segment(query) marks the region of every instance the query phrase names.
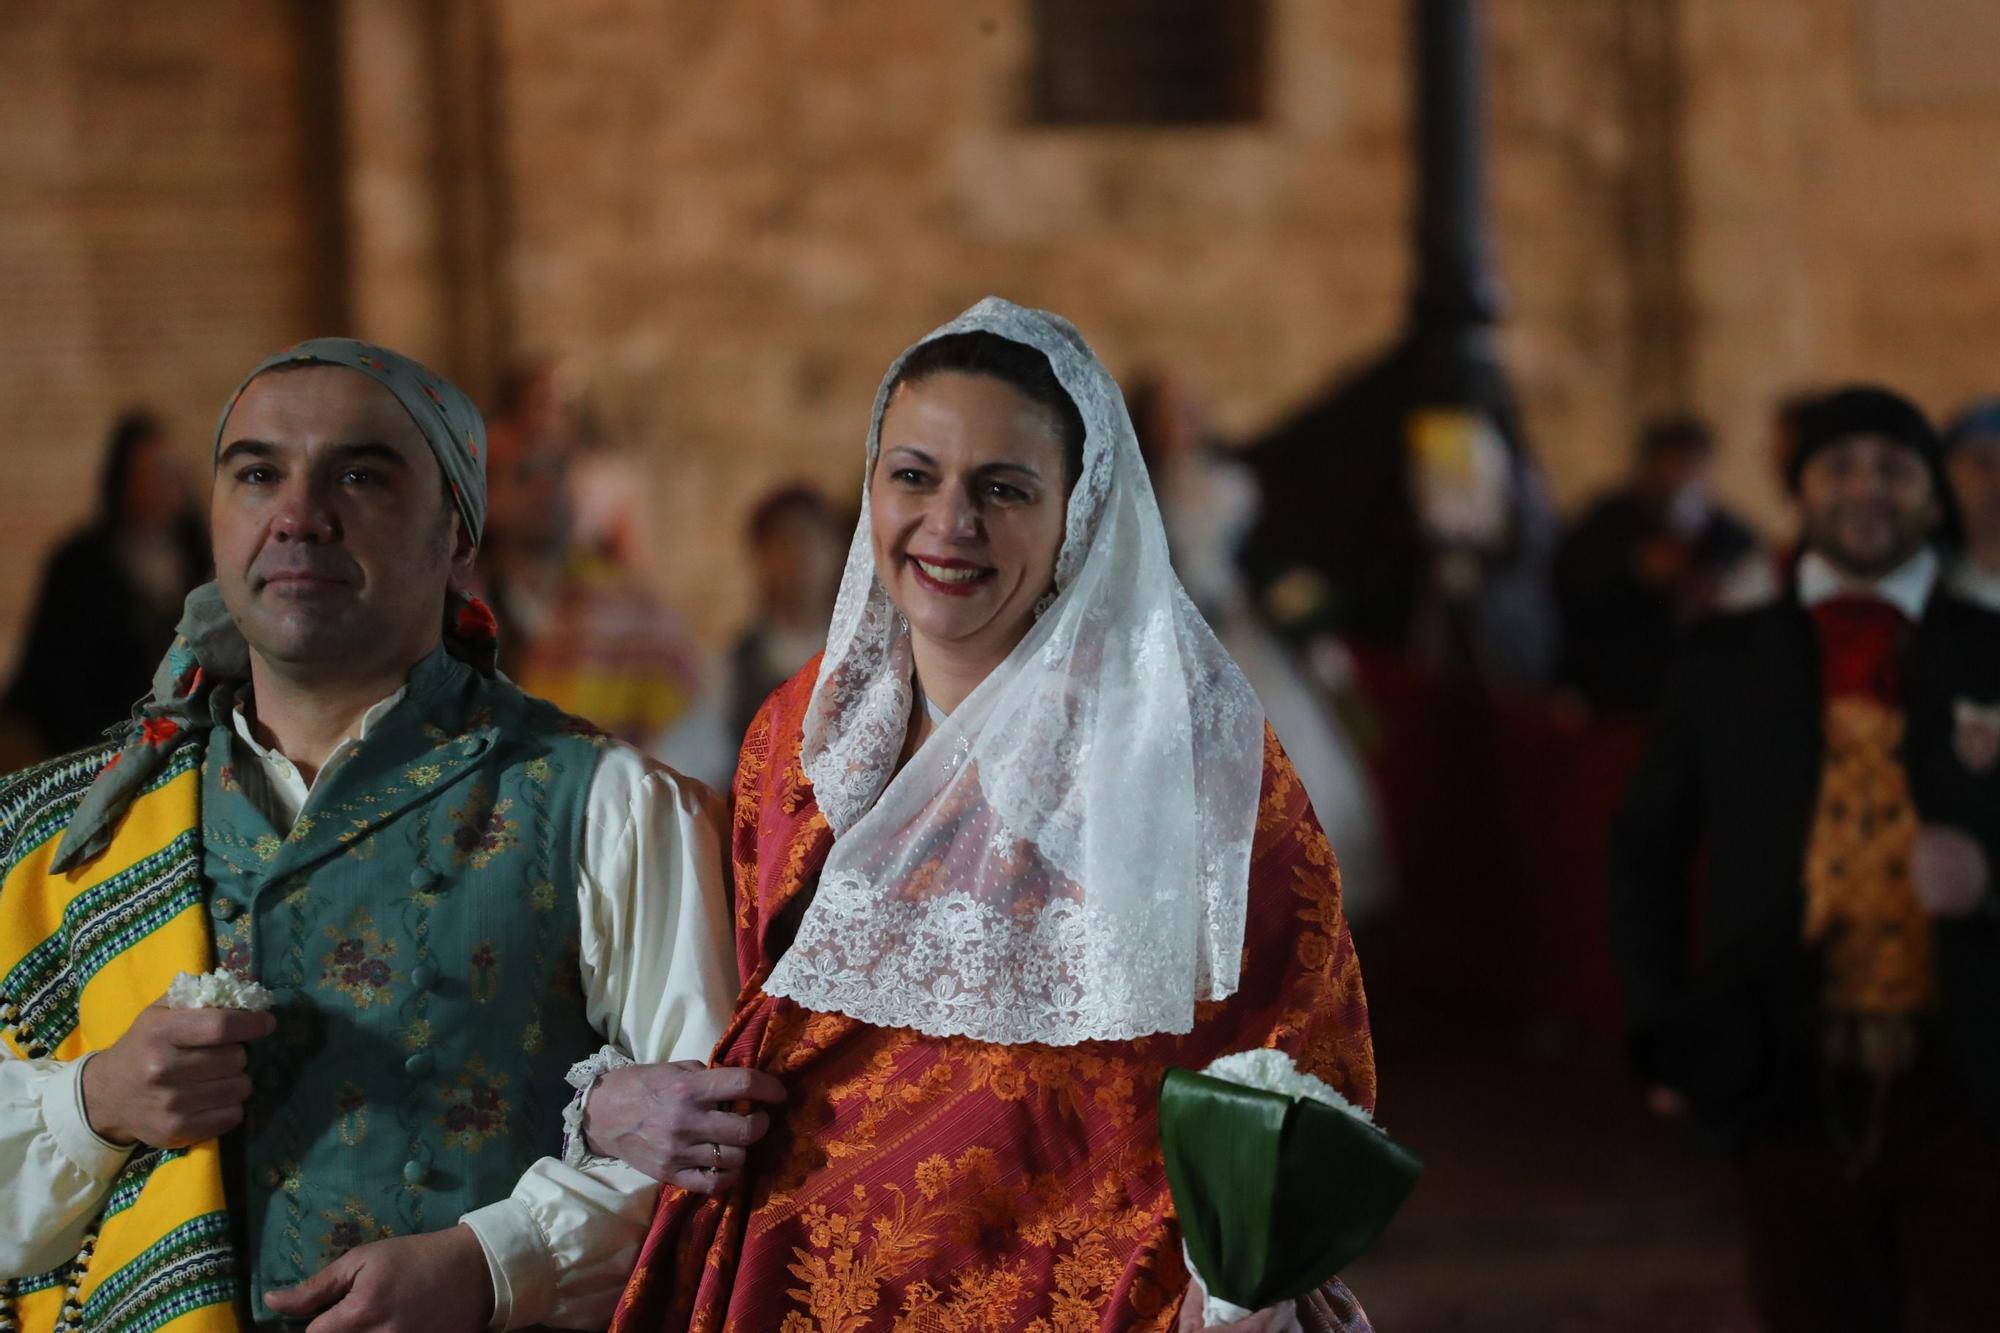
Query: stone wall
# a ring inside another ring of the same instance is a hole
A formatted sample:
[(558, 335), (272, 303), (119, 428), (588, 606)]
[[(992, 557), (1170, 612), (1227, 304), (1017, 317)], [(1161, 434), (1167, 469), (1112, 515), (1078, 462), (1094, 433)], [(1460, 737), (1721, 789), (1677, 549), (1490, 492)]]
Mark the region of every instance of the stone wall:
[[(1824, 0), (1681, 0), (1688, 81), (1683, 129), (1689, 294), (1693, 315), (1694, 401), (1718, 417), (1733, 446), (1722, 480), (1768, 519), (1781, 522), (1781, 492), (1770, 467), (1765, 422), (1775, 395), (1831, 381), (1862, 377), (1904, 388), (1935, 413), (1947, 413), (1972, 394), (2000, 391), (2000, 86), (1991, 81), (1990, 56), (2000, 38), (2000, 12), (1975, 0), (1932, 0), (1924, 6)], [(1904, 30), (1920, 8), (1928, 21), (1915, 32)]]
[[(1404, 5), (1275, 0), (1266, 123), (1218, 130), (1044, 129), (1024, 123), (1027, 5), (888, 0), (856, 5), (661, 6), (644, 0), (601, 0), (581, 23), (567, 6), (525, 2), (501, 10), (505, 162), (512, 210), (505, 271), (517, 341), (582, 357), (613, 429), (650, 450), (660, 577), (702, 629), (714, 634), (739, 605), (733, 521), (772, 478), (804, 474), (851, 493), (872, 388), (894, 354), (917, 334), (989, 291), (1069, 314), (1119, 371), (1171, 366), (1204, 389), (1224, 430), (1243, 433), (1267, 422), (1396, 331), (1406, 297), (1408, 185)], [(1632, 146), (1620, 90), (1629, 37), (1620, 5), (1510, 0), (1491, 15), (1495, 212), (1511, 313), (1506, 346), (1560, 494), (1572, 495), (1613, 467), (1627, 429), (1633, 331), (1624, 230)]]
[[(83, 509), (104, 421), (124, 401), (158, 401), (198, 455), (212, 409), (242, 365), (293, 336), (334, 326), (410, 344), (481, 390), (507, 353), (565, 353), (586, 369), (606, 433), (634, 450), (660, 583), (711, 641), (735, 623), (747, 588), (735, 557), (740, 516), (771, 481), (806, 476), (850, 494), (876, 377), (911, 338), (989, 290), (1062, 309), (1122, 371), (1170, 366), (1204, 389), (1225, 432), (1257, 429), (1396, 331), (1406, 293), (1409, 194), (1405, 0), (1273, 0), (1265, 122), (1202, 130), (1035, 128), (1025, 117), (1028, 0), (742, 0), (338, 0), (211, 0), (148, 10), (97, 0), (13, 0), (0, 12), (0, 386), (16, 483), (0, 550), (17, 570)], [(1502, 342), (1559, 501), (1572, 506), (1618, 473), (1638, 414), (1683, 403), (1716, 414), (1725, 432), (1724, 490), (1768, 525), (1783, 522), (1763, 427), (1772, 397), (1800, 385), (1865, 374), (1910, 386), (1935, 410), (2000, 381), (2000, 105), (1974, 65), (1925, 54), (1990, 47), (1995, 21), (1980, 0), (1931, 0), (1917, 29), (1893, 0), (1488, 0), (1491, 193), (1508, 312)], [(0, 638), (18, 622), (26, 590), (0, 584)]]
[(302, 67), (300, 22), (291, 7), (260, 0), (204, 0), (199, 24), (180, 6), (136, 6), (112, 0), (8, 0), (0, 9), (0, 405), (6, 424), (0, 447), (9, 480), (0, 507), (0, 660), (9, 660), (43, 550), (90, 510), (101, 447), (112, 416), (126, 405), (150, 405), (168, 416), (191, 463), (204, 461), (217, 407), (237, 376), (262, 353), (310, 332), (325, 310), (306, 98), (312, 80)]

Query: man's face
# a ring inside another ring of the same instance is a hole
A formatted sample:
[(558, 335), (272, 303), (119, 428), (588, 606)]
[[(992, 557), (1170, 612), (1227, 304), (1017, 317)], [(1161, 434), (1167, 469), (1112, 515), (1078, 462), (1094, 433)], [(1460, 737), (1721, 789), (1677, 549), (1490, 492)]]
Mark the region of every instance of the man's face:
[(1801, 470), (1799, 494), (1805, 543), (1852, 577), (1875, 578), (1890, 572), (1917, 553), (1938, 525), (1942, 514), (1929, 469), (1917, 451), (1880, 435), (1855, 435), (1815, 451)]
[(261, 375), (245, 389), (223, 428), (211, 507), (212, 538), (219, 585), (229, 611), (255, 654), (293, 675), (342, 675), (405, 670), (438, 643), (447, 584), (470, 569), (472, 550), (447, 499), (441, 470), (413, 419), (389, 391), (363, 374), (340, 367), (313, 365)]
[(1954, 447), (1947, 463), (1948, 476), (1963, 518), (1968, 541), (1984, 550), (2000, 542), (2000, 435), (1977, 435), (1963, 440)]

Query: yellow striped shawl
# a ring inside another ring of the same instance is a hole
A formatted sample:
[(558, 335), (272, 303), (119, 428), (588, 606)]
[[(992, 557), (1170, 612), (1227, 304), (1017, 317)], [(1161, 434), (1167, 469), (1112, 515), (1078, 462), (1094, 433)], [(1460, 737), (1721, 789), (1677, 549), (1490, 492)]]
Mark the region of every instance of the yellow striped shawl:
[[(203, 904), (200, 835), (201, 743), (183, 743), (121, 820), (106, 851), (66, 876), (48, 869), (69, 816), (114, 750), (106, 746), (49, 762), (0, 782), (0, 1036), (15, 1057), (72, 1059), (113, 1044), (180, 971), (201, 972), (211, 967), (212, 937)], [(137, 1333), (166, 1328), (182, 1333), (238, 1329), (236, 1269), (225, 1208), (218, 1143), (211, 1141), (183, 1150), (141, 1149), (127, 1161), (76, 1258), (50, 1273), (0, 1283), (0, 1328), (11, 1313), (24, 1331), (72, 1328)]]

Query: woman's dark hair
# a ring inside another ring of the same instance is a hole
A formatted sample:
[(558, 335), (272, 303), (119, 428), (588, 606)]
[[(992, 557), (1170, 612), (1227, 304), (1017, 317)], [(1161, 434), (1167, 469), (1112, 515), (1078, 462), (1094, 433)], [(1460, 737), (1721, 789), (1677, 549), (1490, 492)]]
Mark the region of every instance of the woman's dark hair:
[(98, 496), (98, 522), (108, 528), (116, 526), (124, 516), (125, 493), (135, 454), (146, 443), (164, 436), (166, 431), (162, 420), (148, 411), (128, 410), (119, 416), (111, 431), (99, 475)]
[(1071, 489), (1082, 474), (1086, 427), (1079, 409), (1062, 386), (1046, 356), (1036, 348), (983, 330), (946, 335), (919, 346), (904, 362), (891, 389), (891, 397), (906, 384), (917, 383), (943, 372), (982, 375), (1002, 381), (1052, 413), (1058, 425), (1058, 437), (1064, 451), (1065, 487)]

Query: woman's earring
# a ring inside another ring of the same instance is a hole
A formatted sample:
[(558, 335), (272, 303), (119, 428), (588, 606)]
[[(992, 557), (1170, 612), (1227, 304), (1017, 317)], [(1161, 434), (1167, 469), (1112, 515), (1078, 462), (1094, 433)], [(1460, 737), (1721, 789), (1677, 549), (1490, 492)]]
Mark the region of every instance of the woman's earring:
[(1056, 589), (1051, 588), (1033, 606), (1033, 616), (1037, 621), (1043, 617), (1057, 599), (1058, 593)]

